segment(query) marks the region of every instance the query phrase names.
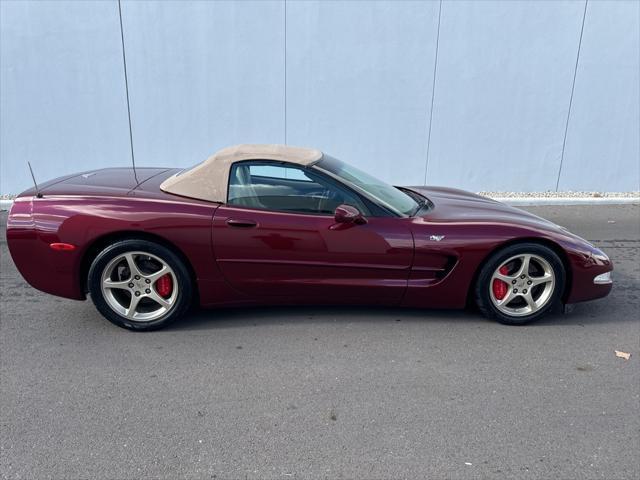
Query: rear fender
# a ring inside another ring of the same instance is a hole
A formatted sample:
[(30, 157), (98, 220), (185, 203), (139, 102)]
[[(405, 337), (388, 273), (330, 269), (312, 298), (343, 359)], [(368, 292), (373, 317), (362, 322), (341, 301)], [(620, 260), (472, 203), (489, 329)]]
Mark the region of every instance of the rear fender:
[[(12, 257), (18, 269), (27, 282), (39, 290), (62, 297), (81, 300), (85, 298), (83, 271), (83, 263), (86, 256), (101, 238), (117, 238), (118, 231), (132, 236), (138, 232), (156, 236), (173, 245), (190, 261), (203, 301), (207, 301), (210, 292), (216, 290), (208, 284), (217, 280), (220, 275), (213, 257), (211, 242), (211, 220), (217, 205), (200, 202), (170, 202), (163, 200), (135, 198), (99, 197), (48, 196), (44, 198), (22, 197), (16, 199), (9, 215), (7, 227), (7, 240)], [(74, 250), (58, 251), (51, 249), (51, 243), (66, 243), (75, 246)]]

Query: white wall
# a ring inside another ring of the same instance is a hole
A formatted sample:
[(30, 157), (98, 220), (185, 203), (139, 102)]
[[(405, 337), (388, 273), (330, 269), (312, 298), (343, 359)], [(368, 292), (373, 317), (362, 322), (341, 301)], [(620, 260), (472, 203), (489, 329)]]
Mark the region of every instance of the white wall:
[(96, 166), (130, 164), (130, 152), (119, 23), (117, 5), (112, 2), (2, 2), (0, 6), (0, 194), (17, 193), (32, 185), (26, 162), (30, 160), (41, 180)]
[(563, 139), (582, 20), (584, 2), (447, 2), (442, 12), (436, 89), (427, 181), (449, 185), (461, 184), (475, 190), (516, 189), (530, 191), (555, 189), (560, 163)]
[(577, 184), (586, 189), (597, 189), (602, 185), (611, 185), (620, 190), (639, 190), (640, 172), (640, 15), (640, 2), (593, 2), (589, 1), (585, 23), (581, 54), (577, 72), (573, 103), (567, 134), (564, 160), (559, 185), (559, 189), (568, 189)]
[(258, 1), (236, 2), (125, 2), (122, 7), (134, 141), (136, 159), (143, 165), (189, 165), (204, 159), (219, 148), (238, 143), (284, 143), (284, 4), (280, 1)]
[(432, 89), (439, 3), (433, 2), (406, 2), (401, 5), (384, 2), (292, 2), (287, 5), (287, 141), (292, 144), (313, 145), (386, 179), (401, 184), (423, 183), (424, 177), (430, 102)]
[[(317, 147), (397, 184), (430, 184), (442, 184), (474, 190), (636, 190), (640, 189), (640, 3), (634, 0), (609, 2), (595, 0), (581, 1), (442, 1), (377, 1), (365, 2), (272, 0), (268, 1), (122, 1), (122, 16), (130, 99), (134, 151), (139, 165), (189, 166), (225, 145), (247, 142), (284, 143)], [(17, 193), (31, 185), (25, 161), (31, 160), (40, 181), (74, 171), (130, 163), (129, 138), (118, 5), (115, 0), (96, 2), (38, 2), (3, 0), (0, 4), (0, 193)]]

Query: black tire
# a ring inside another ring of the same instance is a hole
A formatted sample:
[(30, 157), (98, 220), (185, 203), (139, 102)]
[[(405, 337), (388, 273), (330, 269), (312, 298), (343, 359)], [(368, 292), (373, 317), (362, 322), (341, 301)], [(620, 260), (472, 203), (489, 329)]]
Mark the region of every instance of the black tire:
[[(523, 325), (541, 318), (560, 304), (566, 282), (566, 274), (564, 266), (558, 255), (551, 249), (543, 245), (535, 243), (520, 243), (508, 246), (498, 251), (486, 260), (479, 273), (474, 288), (475, 301), (480, 311), (488, 318), (494, 319), (501, 323), (509, 325)], [(508, 315), (501, 311), (494, 305), (491, 295), (491, 280), (494, 272), (509, 259), (520, 254), (530, 254), (539, 256), (546, 260), (553, 270), (555, 277), (555, 282), (553, 286), (553, 290), (546, 303), (533, 313), (522, 316), (514, 316)]]
[[(135, 331), (149, 331), (163, 328), (183, 315), (190, 308), (193, 290), (192, 281), (188, 271), (182, 260), (171, 250), (159, 244), (150, 241), (137, 239), (127, 239), (116, 242), (100, 252), (92, 262), (88, 275), (88, 289), (92, 300), (97, 309), (107, 320), (120, 327)], [(177, 286), (177, 292), (170, 308), (163, 315), (148, 321), (135, 321), (119, 313), (111, 307), (103, 292), (102, 285), (102, 276), (106, 269), (114, 259), (128, 252), (146, 252), (162, 260), (173, 272)]]

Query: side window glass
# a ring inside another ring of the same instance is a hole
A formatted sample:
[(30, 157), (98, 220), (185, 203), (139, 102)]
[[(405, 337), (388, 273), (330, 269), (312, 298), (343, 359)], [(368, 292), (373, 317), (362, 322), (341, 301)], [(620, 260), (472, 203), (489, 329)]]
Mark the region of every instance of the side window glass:
[(265, 164), (261, 165), (250, 165), (249, 169), (252, 177), (259, 177), (276, 178), (311, 182), (313, 181), (306, 175), (304, 171), (300, 169), (277, 165), (269, 165)]
[(230, 174), (228, 198), (228, 204), (275, 211), (286, 211), (302, 213), (333, 215), (336, 207), (344, 203), (352, 205), (356, 207), (366, 214), (366, 208), (358, 197), (349, 192), (330, 183), (319, 176), (299, 167), (286, 165), (279, 163), (272, 164), (264, 162), (241, 162), (233, 165)]

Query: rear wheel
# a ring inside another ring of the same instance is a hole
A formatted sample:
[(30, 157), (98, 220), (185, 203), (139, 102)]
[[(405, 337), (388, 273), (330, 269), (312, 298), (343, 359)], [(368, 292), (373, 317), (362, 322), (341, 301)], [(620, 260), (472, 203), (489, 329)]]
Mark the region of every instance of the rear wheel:
[(513, 325), (524, 324), (542, 317), (559, 303), (564, 288), (566, 275), (562, 262), (554, 251), (543, 245), (531, 243), (523, 243), (507, 247), (493, 255), (481, 269), (475, 288), (476, 303), (485, 316), (495, 319), (502, 323)]
[(190, 305), (192, 289), (191, 281), (188, 271), (178, 256), (168, 248), (150, 241), (133, 239), (120, 241), (103, 250), (94, 260), (89, 271), (88, 283), (92, 301), (103, 316), (116, 325), (133, 330), (152, 330), (164, 327), (182, 315)]

